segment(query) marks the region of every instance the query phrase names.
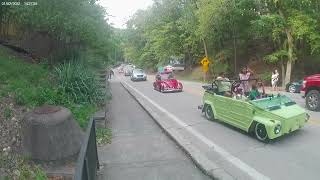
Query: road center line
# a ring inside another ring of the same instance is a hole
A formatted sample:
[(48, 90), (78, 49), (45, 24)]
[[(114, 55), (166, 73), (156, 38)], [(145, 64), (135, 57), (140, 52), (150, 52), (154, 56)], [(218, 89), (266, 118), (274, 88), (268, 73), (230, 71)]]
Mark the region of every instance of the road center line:
[(168, 111), (152, 100), (146, 96), (138, 90), (123, 80), (122, 82), (132, 89), (141, 96), (161, 111), (166, 114), (174, 121), (200, 140), (210, 148), (212, 148), (223, 157), (228, 161), (238, 168), (245, 172), (251, 177), (256, 180), (270, 180), (270, 178), (262, 174), (252, 167), (243, 162), (239, 159), (228, 152), (221, 147), (216, 144), (193, 128)]

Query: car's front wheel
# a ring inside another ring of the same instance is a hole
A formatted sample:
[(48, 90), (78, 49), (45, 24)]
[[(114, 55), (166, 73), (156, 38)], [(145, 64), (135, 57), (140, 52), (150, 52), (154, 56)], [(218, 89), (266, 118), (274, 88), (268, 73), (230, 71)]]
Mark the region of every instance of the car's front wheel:
[(263, 142), (264, 142), (268, 141), (269, 137), (268, 139), (268, 134), (264, 124), (258, 123), (256, 123), (255, 128), (255, 134), (257, 139)]
[(160, 86), (160, 92), (163, 93), (164, 93), (164, 87), (162, 86)]
[(208, 104), (204, 106), (205, 110), (205, 115), (206, 119), (210, 120), (214, 120), (214, 114), (212, 109), (210, 105), (208, 105)]
[(289, 92), (292, 93), (296, 93), (297, 91), (295, 85), (291, 84), (288, 89)]
[(308, 92), (306, 96), (306, 105), (308, 109), (312, 111), (316, 111), (320, 110), (320, 95), (319, 91), (315, 90), (312, 90)]

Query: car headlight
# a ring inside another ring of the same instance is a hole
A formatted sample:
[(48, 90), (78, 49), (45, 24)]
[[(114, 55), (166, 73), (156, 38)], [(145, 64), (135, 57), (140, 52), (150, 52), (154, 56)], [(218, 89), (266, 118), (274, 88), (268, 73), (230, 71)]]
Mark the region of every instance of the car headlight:
[(279, 134), (281, 131), (281, 125), (279, 124), (275, 126), (274, 131), (275, 134)]
[(310, 118), (310, 115), (306, 113), (305, 119), (306, 123)]
[(305, 88), (306, 84), (307, 81), (305, 79), (302, 84), (302, 87)]

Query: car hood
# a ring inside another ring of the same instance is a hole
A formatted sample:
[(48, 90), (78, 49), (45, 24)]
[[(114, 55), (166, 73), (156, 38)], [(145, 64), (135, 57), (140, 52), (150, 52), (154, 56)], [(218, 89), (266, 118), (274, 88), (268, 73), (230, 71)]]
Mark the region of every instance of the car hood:
[(275, 110), (269, 111), (271, 113), (281, 118), (288, 119), (290, 119), (296, 117), (301, 116), (301, 115), (306, 113), (304, 109), (299, 106), (295, 104), (296, 105), (286, 106), (281, 106), (281, 108)]
[(277, 116), (281, 118), (287, 119), (304, 114), (305, 114), (305, 110), (299, 106), (293, 101), (288, 97), (284, 95), (280, 96), (276, 96), (271, 98), (267, 98), (251, 101), (251, 103), (257, 107), (258, 107), (267, 111), (272, 114)]
[(134, 76), (138, 76), (143, 75), (141, 76), (146, 76), (146, 74), (144, 73), (133, 73)]
[(314, 74), (316, 75), (312, 75), (304, 78), (306, 79), (304, 80), (313, 79), (320, 79), (320, 74)]
[(176, 88), (178, 86), (179, 82), (175, 79), (172, 79), (168, 80), (164, 80), (161, 82), (165, 84), (169, 87), (172, 88)]

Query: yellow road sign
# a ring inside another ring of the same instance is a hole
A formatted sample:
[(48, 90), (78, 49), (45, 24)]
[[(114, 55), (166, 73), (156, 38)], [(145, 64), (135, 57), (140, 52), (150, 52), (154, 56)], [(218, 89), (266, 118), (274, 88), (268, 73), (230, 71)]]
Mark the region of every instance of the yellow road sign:
[(205, 73), (208, 72), (209, 68), (209, 64), (211, 63), (208, 57), (206, 57), (202, 59), (200, 63), (202, 64), (203, 73), (204, 71)]

